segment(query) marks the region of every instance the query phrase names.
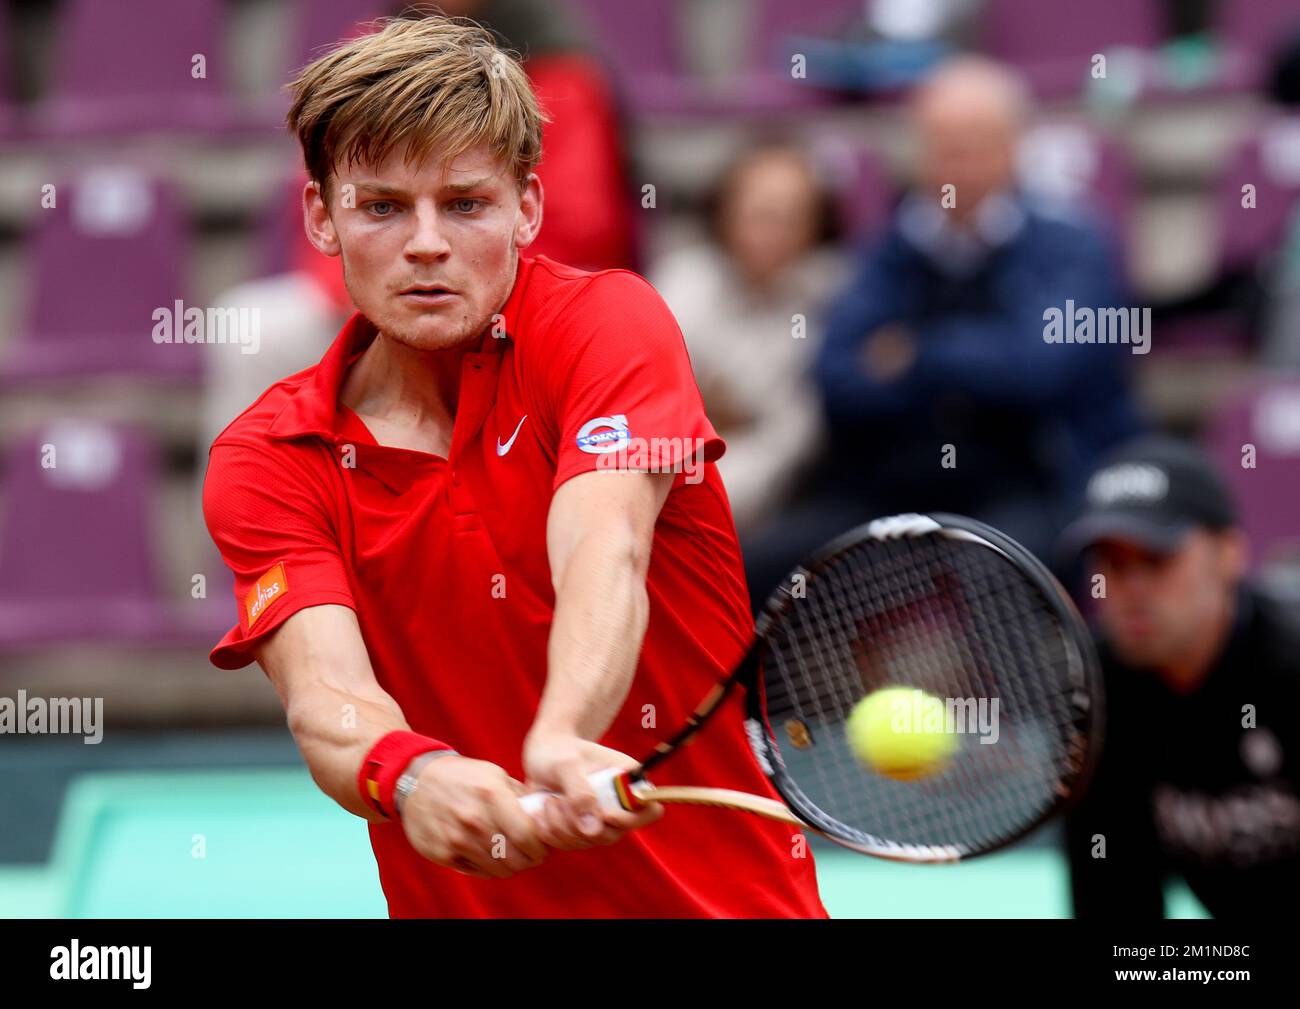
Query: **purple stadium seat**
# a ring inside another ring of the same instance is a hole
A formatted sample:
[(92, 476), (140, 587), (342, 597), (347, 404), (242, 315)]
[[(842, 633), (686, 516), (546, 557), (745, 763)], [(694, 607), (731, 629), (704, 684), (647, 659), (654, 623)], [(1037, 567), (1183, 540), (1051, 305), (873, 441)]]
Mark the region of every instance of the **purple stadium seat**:
[(847, 237), (852, 244), (868, 242), (884, 228), (891, 212), (896, 194), (886, 168), (877, 152), (862, 144), (844, 139), (842, 135), (828, 131), (812, 137), (810, 143), (813, 160), (821, 169), (837, 199), (838, 207)]
[(4, 522), (0, 530), (0, 647), (28, 647), (57, 641), (150, 640), (166, 629), (155, 561), (154, 523), (150, 511), (155, 499), (159, 462), (155, 446), (138, 432), (87, 421), (68, 420), (53, 424), (16, 444), (6, 453)]
[(270, 276), (288, 272), (296, 268), (295, 256), (302, 242), (303, 222), (300, 197), (306, 176), (301, 168), (293, 167), (278, 178), (260, 212), (256, 244), (259, 256), (256, 266), (256, 276)]
[[(792, 84), (789, 74), (791, 54), (795, 51), (791, 41), (800, 37), (844, 38), (850, 28), (860, 28), (864, 21), (865, 0), (804, 0), (795, 4), (788, 0), (761, 0), (755, 5), (755, 19), (749, 62), (749, 72), (760, 77), (771, 78), (789, 88)], [(799, 87), (799, 91), (806, 92), (810, 89)]]
[[(1218, 199), (1221, 264), (1226, 269), (1244, 268), (1257, 261), (1259, 257), (1277, 248), (1288, 225), (1291, 211), (1300, 195), (1300, 116), (1279, 117), (1263, 122), (1243, 140), (1230, 158), (1227, 169), (1221, 178)], [(1256, 205), (1253, 209), (1242, 206), (1242, 186), (1254, 185)]]
[[(1215, 218), (1217, 233), (1217, 272), (1226, 274), (1252, 270), (1267, 256), (1278, 249), (1300, 198), (1300, 117), (1279, 116), (1265, 120), (1251, 128), (1230, 155), (1217, 183)], [(1186, 354), (1227, 350), (1242, 352), (1248, 349), (1251, 335), (1241, 311), (1218, 310), (1167, 323), (1156, 333), (1156, 348)], [(1254, 186), (1255, 207), (1243, 207), (1243, 186)]]
[(1265, 81), (1270, 61), (1277, 47), (1300, 30), (1300, 5), (1294, 0), (1221, 0), (1215, 7), (1215, 29), (1235, 70), (1235, 82), (1246, 88), (1258, 88)]
[(286, 68), (286, 75), (323, 55), (335, 45), (352, 36), (361, 24), (395, 13), (403, 4), (394, 0), (294, 0), (290, 9), (291, 64)]
[(843, 39), (849, 27), (862, 24), (865, 0), (808, 0), (794, 4), (787, 0), (758, 0), (752, 6), (752, 18), (746, 56), (738, 76), (730, 82), (720, 99), (726, 112), (755, 115), (827, 104), (829, 98), (826, 92), (805, 81), (795, 80), (791, 75), (791, 59), (800, 38)]
[(275, 91), (258, 101), (257, 118), (269, 125), (282, 127), (290, 96), (280, 87), (296, 76), (296, 72), (352, 35), (359, 25), (394, 13), (404, 5), (394, 0), (293, 0), (288, 5), (287, 45), (283, 49), (285, 59), (276, 76)]
[(155, 312), (165, 310), (175, 316), (174, 303), (183, 297), (187, 236), (186, 220), (173, 188), (128, 167), (107, 167), (84, 172), (73, 182), (56, 188), (56, 206), (39, 212), (26, 251), (29, 276), (27, 318), (8, 360), (0, 368), (0, 376), (10, 381), (120, 373), (194, 380), (198, 376), (200, 357), (196, 345), (154, 342)]
[[(51, 85), (47, 97), (32, 109), (32, 131), (57, 136), (115, 132), (170, 131), (227, 129), (235, 123), (234, 110), (225, 89), (222, 25), (226, 7), (222, 0), (131, 0), (130, 4), (109, 0), (66, 0), (59, 14)], [(204, 77), (194, 77), (195, 56), (205, 57)]]
[(677, 0), (640, 0), (634, 3), (610, 3), (605, 0), (568, 0), (607, 64), (616, 74), (633, 107), (639, 111), (664, 112), (689, 111), (698, 98), (699, 87), (690, 83), (683, 55), (678, 21), (679, 7)]
[[(1254, 568), (1286, 556), (1300, 560), (1300, 513), (1295, 502), (1300, 481), (1300, 379), (1292, 378), (1266, 383), (1232, 400), (1218, 412), (1207, 431), (1207, 446), (1237, 496), (1242, 526), (1249, 537)], [(1255, 468), (1243, 467), (1243, 446), (1255, 446)]]
[(1163, 17), (1161, 0), (1093, 0), (1087, 3), (1062, 3), (1039, 0), (988, 0), (983, 16), (983, 46), (990, 55), (1020, 68), (1038, 93), (1055, 97), (1077, 92), (1090, 74), (1092, 56), (1120, 47), (1153, 48), (1163, 40)]
[[(823, 101), (820, 93), (788, 78), (762, 56), (762, 44), (777, 45), (787, 26), (810, 31), (820, 23), (799, 15), (791, 21), (778, 20), (776, 30), (760, 17), (751, 40), (763, 37), (766, 43), (736, 42), (745, 49), (738, 77), (720, 82), (707, 82), (694, 78), (685, 55), (683, 15), (684, 0), (638, 0), (634, 3), (612, 3), (605, 0), (568, 0), (636, 112), (670, 116), (749, 115), (802, 107)], [(844, 7), (844, 0), (811, 0), (812, 7), (824, 14), (829, 6)]]

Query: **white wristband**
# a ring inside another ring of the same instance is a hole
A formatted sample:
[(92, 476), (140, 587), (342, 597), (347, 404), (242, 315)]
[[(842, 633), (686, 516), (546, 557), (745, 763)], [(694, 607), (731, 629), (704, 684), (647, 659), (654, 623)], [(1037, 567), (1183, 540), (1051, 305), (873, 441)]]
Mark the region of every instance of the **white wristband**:
[(424, 766), (432, 760), (440, 756), (459, 755), (456, 751), (449, 749), (440, 749), (419, 754), (411, 760), (397, 781), (394, 791), (394, 805), (399, 818), (406, 800), (415, 790), (419, 776)]

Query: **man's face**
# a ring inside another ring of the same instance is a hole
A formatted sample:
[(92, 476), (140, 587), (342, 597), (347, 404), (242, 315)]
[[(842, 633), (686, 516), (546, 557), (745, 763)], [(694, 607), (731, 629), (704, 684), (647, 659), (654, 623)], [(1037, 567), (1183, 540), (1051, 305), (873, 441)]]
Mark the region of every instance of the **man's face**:
[(960, 96), (946, 92), (932, 96), (917, 109), (915, 120), (921, 148), (919, 177), (926, 195), (938, 200), (944, 186), (954, 185), (956, 202), (951, 212), (956, 219), (965, 219), (989, 193), (1010, 187), (1014, 183), (1017, 131), (1011, 114), (991, 99), (980, 95)]
[(327, 254), (342, 254), (346, 286), (356, 306), (385, 336), (416, 350), (440, 350), (456, 346), (482, 334), (505, 302), (513, 284), (519, 251), (533, 241), (541, 220), (541, 188), (533, 175), (522, 193), (506, 166), (481, 145), (444, 164), (438, 150), (421, 165), (411, 165), (398, 153), (378, 164), (360, 164), (336, 173), (328, 188), (328, 213), (311, 185), (306, 194), (308, 229), (316, 247)]
[(1159, 667), (1201, 650), (1207, 636), (1218, 635), (1224, 610), (1242, 575), (1245, 556), (1238, 537), (1231, 533), (1216, 533), (1199, 529), (1190, 532), (1176, 550), (1164, 555), (1127, 542), (1103, 541), (1093, 548), (1091, 570), (1105, 577), (1105, 594), (1099, 603), (1101, 620), (1121, 661), (1137, 667)]

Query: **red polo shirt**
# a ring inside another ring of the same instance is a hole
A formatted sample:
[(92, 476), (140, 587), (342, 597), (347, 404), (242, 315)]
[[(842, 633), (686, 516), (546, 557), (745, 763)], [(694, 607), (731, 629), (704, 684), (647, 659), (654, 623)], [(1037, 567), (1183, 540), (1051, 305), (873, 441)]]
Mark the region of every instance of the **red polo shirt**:
[[(209, 529), (235, 576), (239, 622), (212, 651), (214, 665), (234, 669), (251, 663), (250, 647), (303, 607), (334, 602), (354, 609), (379, 683), (395, 698), (413, 729), (448, 741), (463, 754), (491, 761), (522, 781), (521, 749), (545, 683), (547, 643), (555, 602), (545, 544), (546, 518), (554, 490), (567, 479), (619, 460), (640, 468), (683, 464), (656, 526), (647, 584), (650, 606), (648, 628), (629, 698), (601, 743), (639, 757), (676, 726), (743, 654), (752, 629), (742, 565), (727, 499), (714, 462), (725, 448), (704, 413), (679, 328), (656, 291), (629, 271), (581, 272), (539, 257), (522, 260), (498, 338), (488, 333), (465, 358), (449, 458), (380, 445), (337, 397), (348, 366), (376, 335), (361, 315), (352, 317), (320, 364), (276, 384), (222, 433), (212, 447), (203, 500)], [(674, 807), (658, 822), (606, 848), (550, 853), (542, 865), (504, 881), (475, 879), (435, 865), (414, 852), (397, 822), (370, 825), (371, 839), (392, 916), (823, 916), (811, 857), (797, 832), (781, 824), (714, 809)], [(774, 794), (748, 749), (736, 696), (709, 727), (655, 776), (657, 783), (695, 783)], [(696, 447), (707, 462), (692, 471), (688, 458)]]

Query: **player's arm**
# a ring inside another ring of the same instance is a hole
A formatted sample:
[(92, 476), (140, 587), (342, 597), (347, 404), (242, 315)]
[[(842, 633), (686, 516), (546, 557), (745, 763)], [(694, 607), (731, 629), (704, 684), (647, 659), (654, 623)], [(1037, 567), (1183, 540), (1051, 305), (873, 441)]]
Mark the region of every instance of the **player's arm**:
[(650, 613), (646, 583), (655, 524), (673, 483), (674, 474), (609, 469), (584, 473), (561, 484), (553, 498), (547, 521), (547, 546), (556, 601), (548, 649), (548, 675), (536, 717), (524, 746), (524, 768), (533, 784), (563, 793), (565, 803), (549, 803), (542, 837), (562, 847), (584, 846), (581, 842), (610, 843), (627, 830), (659, 818), (658, 808), (649, 816), (602, 813), (585, 775), (608, 766), (635, 767), (635, 760), (594, 743), (605, 733), (627, 698), (635, 672)]
[[(390, 733), (410, 729), (396, 701), (380, 686), (374, 674), (354, 612), (346, 606), (324, 605), (300, 609), (254, 649), (254, 654), (279, 693), (291, 731), (318, 786), (348, 811), (378, 823), (384, 816), (364, 802), (357, 785), (359, 769), (376, 743)], [(416, 788), (401, 809), (401, 823), (413, 847), (431, 861), (475, 875), (502, 878), (539, 863), (546, 853), (533, 823), (516, 801), (523, 787), (495, 764), (462, 756), (442, 756), (422, 762)], [(507, 838), (506, 846), (493, 844), (497, 835)]]

